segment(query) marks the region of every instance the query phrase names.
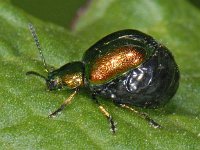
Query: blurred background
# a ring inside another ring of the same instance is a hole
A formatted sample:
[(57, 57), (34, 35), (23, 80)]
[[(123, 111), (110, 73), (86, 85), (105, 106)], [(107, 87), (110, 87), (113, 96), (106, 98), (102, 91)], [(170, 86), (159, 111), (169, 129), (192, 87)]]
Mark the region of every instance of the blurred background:
[[(190, 149), (195, 150), (200, 150), (200, 105), (199, 101), (200, 93), (200, 65), (199, 61), (200, 55), (200, 0), (104, 0), (0, 0), (0, 103), (0, 149), (93, 149), (139, 149), (186, 150)], [(54, 119), (47, 119), (49, 113), (57, 108), (71, 93), (71, 91), (65, 91), (47, 92), (45, 82), (39, 78), (25, 76), (26, 72), (32, 70), (40, 73), (46, 76), (40, 57), (28, 27), (29, 22), (34, 23), (46, 61), (48, 65), (57, 68), (71, 61), (80, 61), (86, 50), (97, 41), (108, 34), (118, 30), (130, 28), (139, 30), (152, 36), (158, 41), (168, 47), (171, 51), (179, 67), (181, 75), (180, 85), (177, 93), (165, 107), (156, 110), (137, 108), (140, 110), (147, 113), (165, 128), (158, 130), (152, 129), (145, 121), (129, 111), (116, 107), (113, 103), (104, 99), (100, 99), (103, 104), (113, 116), (117, 123), (118, 132), (114, 137), (109, 131), (108, 123), (99, 111), (95, 103), (91, 100), (90, 95), (82, 91), (75, 98), (72, 104), (64, 110), (60, 116)]]

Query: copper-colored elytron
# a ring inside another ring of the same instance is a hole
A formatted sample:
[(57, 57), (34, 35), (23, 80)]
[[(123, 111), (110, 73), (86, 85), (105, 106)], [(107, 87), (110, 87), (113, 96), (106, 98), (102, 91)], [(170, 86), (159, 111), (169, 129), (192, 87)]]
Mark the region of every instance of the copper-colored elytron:
[(108, 53), (105, 55), (97, 59), (91, 70), (91, 72), (90, 76), (91, 82), (98, 83), (99, 83), (102, 81), (106, 81), (116, 76), (116, 75), (124, 72), (131, 68), (133, 68), (137, 66), (143, 62), (145, 58), (145, 53), (143, 53), (137, 50), (136, 48), (128, 46), (124, 46), (124, 47), (117, 48), (115, 51)]

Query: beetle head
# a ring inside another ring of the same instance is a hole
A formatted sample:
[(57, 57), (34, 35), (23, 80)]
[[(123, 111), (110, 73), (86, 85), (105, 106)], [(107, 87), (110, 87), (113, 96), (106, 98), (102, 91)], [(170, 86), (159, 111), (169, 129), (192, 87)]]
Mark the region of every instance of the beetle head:
[(64, 87), (66, 87), (70, 89), (74, 89), (78, 87), (83, 85), (83, 71), (84, 67), (82, 62), (75, 62), (69, 63), (56, 70), (50, 70), (47, 65), (44, 57), (42, 51), (35, 29), (31, 23), (29, 24), (29, 28), (31, 32), (38, 50), (40, 54), (41, 60), (42, 58), (44, 68), (45, 70), (48, 74), (48, 76), (46, 77), (36, 72), (32, 71), (27, 72), (26, 75), (30, 75), (30, 74), (38, 76), (44, 79), (45, 79), (48, 90), (52, 91), (53, 90), (59, 90), (63, 88)]
[(61, 78), (57, 76), (52, 76), (46, 79), (46, 83), (48, 90), (52, 91), (53, 90), (59, 90), (63, 88), (63, 86)]

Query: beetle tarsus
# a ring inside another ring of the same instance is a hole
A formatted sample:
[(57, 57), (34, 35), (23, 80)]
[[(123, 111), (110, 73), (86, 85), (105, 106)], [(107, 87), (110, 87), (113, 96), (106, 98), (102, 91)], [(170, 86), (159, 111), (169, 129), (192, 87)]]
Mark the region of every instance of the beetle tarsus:
[(150, 118), (148, 114), (144, 113), (137, 112), (140, 113), (141, 117), (145, 119), (147, 122), (148, 120), (148, 122), (150, 125), (151, 126), (154, 128), (161, 128), (161, 125), (160, 125), (151, 118)]
[(62, 104), (59, 108), (48, 116), (49, 118), (53, 118), (57, 116), (66, 106), (65, 104)]
[(116, 129), (116, 124), (118, 124), (114, 122), (111, 115), (110, 114), (108, 121), (109, 119), (110, 125), (110, 129), (114, 135), (115, 132), (116, 134), (117, 127)]

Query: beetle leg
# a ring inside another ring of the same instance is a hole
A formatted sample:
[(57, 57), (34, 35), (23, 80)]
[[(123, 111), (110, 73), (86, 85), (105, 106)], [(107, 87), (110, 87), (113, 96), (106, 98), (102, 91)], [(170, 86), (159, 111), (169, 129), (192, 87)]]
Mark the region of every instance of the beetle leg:
[(116, 132), (117, 128), (116, 127), (116, 123), (114, 122), (112, 117), (106, 109), (99, 103), (94, 94), (93, 93), (92, 97), (96, 102), (100, 110), (110, 123), (110, 128), (112, 129), (110, 129), (114, 134)]
[(121, 107), (126, 108), (137, 114), (141, 117), (145, 119), (152, 127), (157, 128), (161, 128), (161, 125), (160, 125), (151, 118), (150, 117), (149, 115), (143, 112), (140, 112), (129, 106), (124, 104), (120, 104)]
[(77, 92), (78, 90), (77, 89), (65, 100), (59, 108), (49, 115), (50, 118), (53, 118), (54, 117), (60, 112), (69, 104), (70, 104), (73, 98)]

